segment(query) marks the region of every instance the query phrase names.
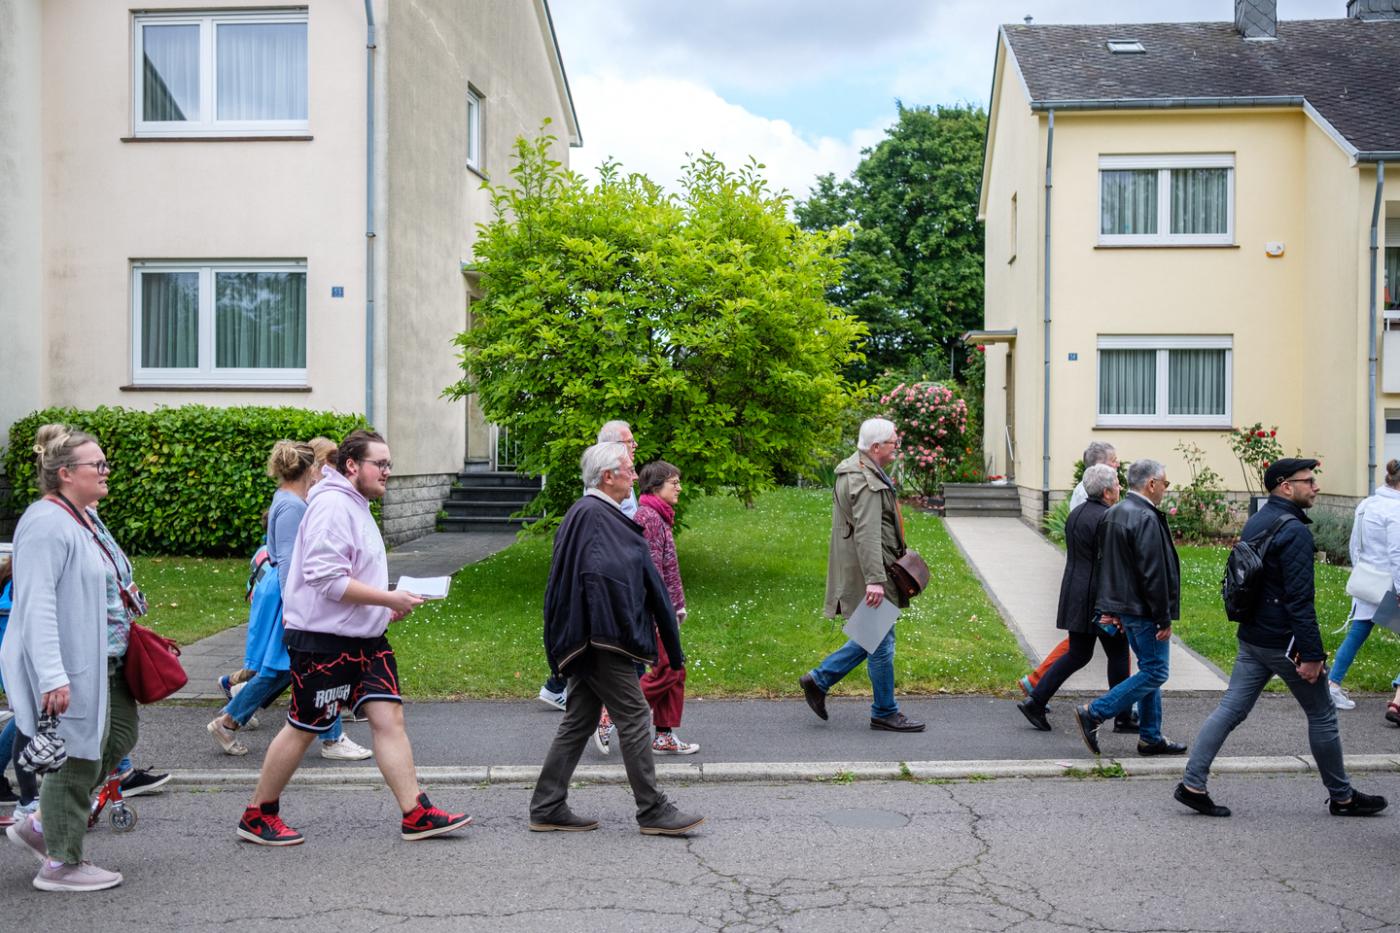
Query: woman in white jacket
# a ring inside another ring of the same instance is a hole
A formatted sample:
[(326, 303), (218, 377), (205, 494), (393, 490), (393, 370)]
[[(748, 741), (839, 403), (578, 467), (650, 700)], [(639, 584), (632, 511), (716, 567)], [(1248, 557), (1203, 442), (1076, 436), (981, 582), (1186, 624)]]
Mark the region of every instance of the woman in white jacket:
[[(1400, 460), (1391, 460), (1386, 466), (1385, 486), (1357, 506), (1349, 548), (1353, 567), (1363, 562), (1390, 575), (1393, 584), (1383, 599), (1395, 602), (1400, 591)], [(1356, 655), (1371, 633), (1379, 606), (1354, 598), (1348, 634), (1338, 650), (1335, 662), (1329, 674), (1329, 689), (1335, 706), (1339, 709), (1353, 709), (1356, 705), (1341, 688), (1341, 684)], [(1396, 703), (1392, 703), (1387, 718), (1398, 723)], [(1388, 606), (1387, 610), (1396, 610), (1399, 606)], [(1395, 685), (1400, 687), (1400, 676)]]

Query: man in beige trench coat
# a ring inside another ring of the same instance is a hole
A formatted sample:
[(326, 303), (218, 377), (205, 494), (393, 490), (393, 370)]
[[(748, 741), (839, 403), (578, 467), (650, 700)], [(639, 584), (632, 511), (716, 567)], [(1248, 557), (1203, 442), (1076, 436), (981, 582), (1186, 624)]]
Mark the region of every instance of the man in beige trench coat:
[[(877, 417), (861, 424), (857, 453), (837, 466), (834, 494), (833, 525), (830, 544), (825, 611), (827, 618), (849, 618), (862, 601), (875, 608), (888, 598), (904, 609), (909, 603), (897, 590), (886, 569), (904, 554), (905, 544), (896, 502), (896, 490), (884, 469), (894, 460), (899, 444), (894, 423)], [(799, 680), (809, 706), (823, 720), (828, 719), (825, 701), (827, 692), (853, 669), (865, 661), (873, 690), (870, 725), (871, 729), (898, 732), (922, 732), (926, 724), (909, 720), (899, 709), (894, 697), (895, 632), (893, 627), (874, 652), (868, 654), (857, 642), (849, 641)]]

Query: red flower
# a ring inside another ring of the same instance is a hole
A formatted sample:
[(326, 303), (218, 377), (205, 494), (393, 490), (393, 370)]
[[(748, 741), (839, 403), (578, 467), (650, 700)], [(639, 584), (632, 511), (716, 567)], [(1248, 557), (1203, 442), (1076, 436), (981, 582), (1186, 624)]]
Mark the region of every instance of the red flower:
[(1274, 430), (1269, 431), (1269, 436), (1272, 437), (1276, 436), (1276, 431)]
[(1257, 436), (1261, 438), (1265, 437), (1265, 433), (1263, 431), (1260, 431), (1256, 432), (1256, 436)]

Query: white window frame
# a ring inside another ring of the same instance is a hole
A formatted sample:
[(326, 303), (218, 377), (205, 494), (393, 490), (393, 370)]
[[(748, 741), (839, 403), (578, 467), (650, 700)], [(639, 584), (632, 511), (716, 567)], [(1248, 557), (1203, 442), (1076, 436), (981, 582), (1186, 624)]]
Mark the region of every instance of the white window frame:
[(467, 93), (467, 134), (466, 163), (468, 167), (478, 172), (482, 172), (481, 144), (482, 140), (482, 122), (481, 118), (482, 110), (482, 95), (469, 85)]
[[(155, 138), (168, 137), (210, 136), (218, 137), (304, 135), (309, 132), (309, 119), (295, 120), (219, 121), (215, 112), (217, 98), (215, 56), (215, 27), (225, 23), (308, 23), (308, 13), (305, 9), (281, 11), (226, 11), (167, 13), (141, 13), (133, 16), (132, 116), (134, 136)], [(146, 121), (143, 114), (144, 92), (144, 55), (142, 27), (148, 25), (200, 25), (200, 121)], [(310, 82), (308, 49), (308, 92)]]
[[(1147, 349), (1157, 351), (1155, 414), (1136, 414), (1126, 415), (1104, 414), (1098, 411), (1102, 377), (1101, 352), (1096, 352), (1094, 391), (1096, 427), (1148, 427), (1167, 426), (1232, 427), (1233, 367), (1233, 339), (1231, 335), (1100, 335), (1097, 339), (1097, 350), (1114, 349)], [(1169, 415), (1169, 351), (1175, 349), (1225, 349), (1225, 412), (1219, 415)]]
[[(1103, 190), (1102, 172), (1107, 170), (1158, 169), (1158, 232), (1153, 234), (1111, 234), (1097, 233), (1098, 246), (1181, 246), (1185, 245), (1232, 246), (1235, 242), (1235, 157), (1230, 153), (1212, 154), (1138, 155), (1099, 155), (1099, 174), (1095, 223), (1097, 232), (1102, 230)], [(1171, 170), (1190, 168), (1227, 168), (1227, 230), (1220, 234), (1170, 234), (1171, 216)]]
[[(307, 384), (307, 368), (216, 368), (215, 363), (215, 300), (214, 277), (217, 272), (307, 272), (306, 261), (139, 261), (132, 264), (132, 385), (190, 386), (217, 385), (299, 387)], [(200, 273), (199, 283), (198, 366), (193, 368), (146, 368), (142, 366), (142, 296), (141, 277), (143, 273), (192, 272)], [(308, 318), (310, 289), (308, 280)], [(308, 319), (308, 357), (310, 352)]]

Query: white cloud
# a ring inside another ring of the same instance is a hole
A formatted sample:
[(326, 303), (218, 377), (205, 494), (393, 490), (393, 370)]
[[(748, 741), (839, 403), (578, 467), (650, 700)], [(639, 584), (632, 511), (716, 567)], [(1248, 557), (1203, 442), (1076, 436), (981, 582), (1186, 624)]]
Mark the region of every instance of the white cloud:
[(625, 171), (641, 172), (674, 191), (687, 155), (710, 151), (735, 170), (752, 156), (768, 167), (762, 172), (774, 189), (786, 189), (796, 197), (805, 198), (816, 175), (832, 172), (843, 178), (859, 163), (861, 149), (878, 143), (894, 114), (881, 118), (871, 127), (854, 130), (845, 140), (828, 137), (807, 139), (785, 121), (765, 118), (726, 101), (715, 92), (688, 80), (664, 77), (648, 77), (636, 80), (585, 75), (572, 81), (574, 97), (584, 123), (585, 147), (571, 152), (571, 167), (596, 180), (596, 167), (607, 157), (619, 162)]

